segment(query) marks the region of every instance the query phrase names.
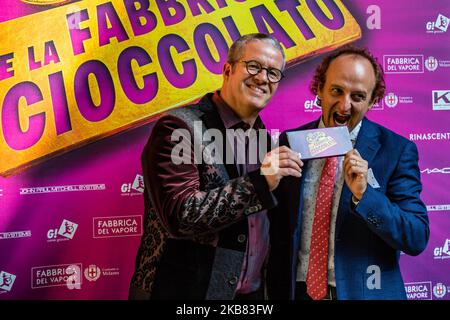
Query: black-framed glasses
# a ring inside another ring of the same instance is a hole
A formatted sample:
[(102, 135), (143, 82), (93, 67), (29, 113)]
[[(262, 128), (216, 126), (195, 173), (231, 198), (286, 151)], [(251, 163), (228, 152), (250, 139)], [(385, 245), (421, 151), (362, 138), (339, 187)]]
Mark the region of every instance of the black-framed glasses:
[(283, 79), (284, 75), (280, 69), (274, 68), (268, 67), (270, 68), (263, 67), (258, 61), (252, 60), (248, 60), (250, 61), (239, 61), (245, 63), (247, 71), (250, 75), (255, 75), (259, 74), (262, 70), (266, 70), (267, 76), (268, 81), (272, 83), (277, 83)]

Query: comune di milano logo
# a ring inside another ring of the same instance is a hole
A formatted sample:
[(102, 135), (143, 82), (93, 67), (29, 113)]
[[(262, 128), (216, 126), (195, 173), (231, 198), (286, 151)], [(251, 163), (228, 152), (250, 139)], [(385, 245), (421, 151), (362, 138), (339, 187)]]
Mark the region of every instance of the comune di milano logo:
[(442, 283), (438, 283), (433, 286), (433, 294), (438, 298), (443, 298), (447, 292), (447, 290), (446, 286)]

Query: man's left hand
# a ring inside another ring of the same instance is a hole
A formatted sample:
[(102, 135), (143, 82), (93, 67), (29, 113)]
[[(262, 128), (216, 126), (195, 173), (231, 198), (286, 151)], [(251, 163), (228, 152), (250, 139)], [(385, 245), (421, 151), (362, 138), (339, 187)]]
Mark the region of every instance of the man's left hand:
[(353, 149), (346, 154), (344, 160), (343, 166), (344, 174), (344, 178), (347, 185), (353, 195), (357, 200), (361, 200), (365, 191), (367, 187), (368, 181), (368, 161), (364, 160), (356, 149)]

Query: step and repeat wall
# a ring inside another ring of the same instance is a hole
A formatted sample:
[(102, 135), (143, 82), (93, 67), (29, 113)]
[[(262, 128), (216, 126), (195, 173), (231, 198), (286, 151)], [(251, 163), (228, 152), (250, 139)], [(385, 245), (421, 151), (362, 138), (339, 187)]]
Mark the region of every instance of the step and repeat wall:
[(367, 114), (369, 118), (391, 129), (417, 144), (423, 187), (422, 198), (428, 207), (431, 235), (426, 251), (416, 257), (401, 255), (401, 267), (409, 299), (450, 300), (450, 126), (450, 4), (448, 0), (425, 1), (351, 0), (277, 0), (273, 1), (203, 0), (104, 0), (78, 1), (44, 0), (2, 0), (0, 12), (0, 299), (126, 299), (138, 247), (143, 230), (143, 180), (139, 157), (148, 138), (150, 125), (163, 111), (195, 101), (208, 92), (218, 89), (222, 81), (221, 71), (230, 45), (239, 35), (256, 32), (271, 33), (284, 45), (288, 64), (286, 74), (275, 96), (261, 115), (268, 128), (281, 131), (318, 118), (321, 112), (308, 88), (315, 68), (325, 53), (349, 43), (368, 47), (383, 65), (387, 86), (386, 97)]

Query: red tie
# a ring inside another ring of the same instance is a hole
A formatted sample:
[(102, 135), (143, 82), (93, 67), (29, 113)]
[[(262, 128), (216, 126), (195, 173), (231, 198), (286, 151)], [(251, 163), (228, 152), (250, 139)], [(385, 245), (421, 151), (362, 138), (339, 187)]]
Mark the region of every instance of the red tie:
[(330, 226), (331, 209), (332, 203), (334, 184), (337, 165), (337, 157), (331, 157), (326, 160), (321, 176), (319, 187), (316, 199), (316, 205), (312, 231), (309, 262), (307, 277), (306, 281), (307, 285), (307, 292), (309, 296), (315, 300), (323, 299), (326, 295), (327, 291), (328, 251), (329, 246)]

